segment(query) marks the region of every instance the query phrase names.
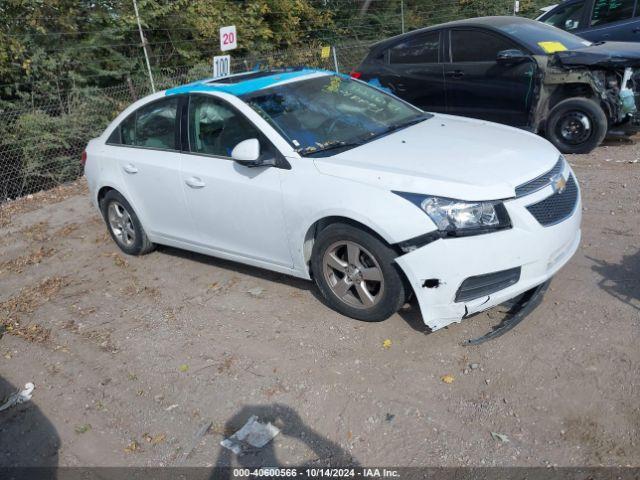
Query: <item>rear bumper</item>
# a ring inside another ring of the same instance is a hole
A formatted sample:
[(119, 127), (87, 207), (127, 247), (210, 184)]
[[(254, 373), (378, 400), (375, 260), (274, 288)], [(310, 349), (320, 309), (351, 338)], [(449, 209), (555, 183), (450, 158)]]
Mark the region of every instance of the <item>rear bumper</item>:
[[(417, 298), (424, 322), (432, 331), (459, 321), (467, 316), (501, 304), (549, 280), (575, 254), (580, 242), (581, 204), (580, 195), (570, 216), (559, 223), (544, 228), (525, 207), (554, 194), (550, 186), (532, 194), (505, 202), (505, 206), (512, 221), (513, 228), (489, 234), (467, 237), (440, 239), (397, 258), (397, 262), (407, 277)], [(495, 272), (510, 270), (520, 267), (520, 274), (517, 281), (496, 292), (470, 300), (456, 301), (456, 296), (465, 279)], [(425, 282), (431, 278), (438, 281)]]

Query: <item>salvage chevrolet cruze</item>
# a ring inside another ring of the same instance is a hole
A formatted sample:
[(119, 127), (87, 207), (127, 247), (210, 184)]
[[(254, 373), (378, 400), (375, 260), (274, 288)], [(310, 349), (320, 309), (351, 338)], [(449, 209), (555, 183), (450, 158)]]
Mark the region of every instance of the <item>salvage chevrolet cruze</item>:
[(83, 158), (92, 200), (103, 216), (112, 238), (123, 251), (134, 256), (146, 253), (160, 243), (314, 280), (328, 305), (346, 316), (374, 322), (389, 317), (415, 295), (426, 325), (435, 330), (542, 286), (572, 257), (579, 244), (581, 212), (579, 188), (571, 168), (553, 145), (538, 136), (510, 127), (481, 121), (425, 112), (366, 83), (329, 72), (302, 69), (273, 72), (258, 71), (217, 80), (206, 80), (156, 93), (137, 102), (122, 112), (100, 137), (90, 141)]

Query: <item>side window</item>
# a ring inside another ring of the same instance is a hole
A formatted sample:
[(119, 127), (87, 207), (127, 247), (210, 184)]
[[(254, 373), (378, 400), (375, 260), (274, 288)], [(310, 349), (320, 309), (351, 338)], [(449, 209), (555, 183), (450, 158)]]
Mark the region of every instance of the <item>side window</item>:
[(120, 133), (121, 143), (125, 145), (135, 145), (135, 123), (136, 115), (135, 113), (126, 118), (122, 123), (120, 127)]
[(498, 35), (485, 32), (478, 30), (451, 30), (451, 50), (452, 62), (495, 62), (497, 57), (498, 52), (503, 50), (519, 48), (507, 39)]
[(402, 42), (394, 46), (389, 49), (389, 60), (391, 64), (410, 64), (433, 63), (437, 63), (439, 59), (440, 36), (440, 32), (434, 32), (429, 34), (417, 36)]
[(582, 1), (564, 6), (561, 5), (553, 9), (549, 17), (544, 20), (544, 23), (568, 31), (575, 30), (581, 27), (581, 22), (585, 4)]
[(591, 20), (591, 25), (596, 26), (631, 18), (634, 10), (635, 0), (596, 0), (594, 4)]
[[(135, 132), (135, 145), (140, 146), (164, 149), (176, 149), (177, 115), (178, 97), (170, 97), (168, 99), (152, 103), (146, 106), (141, 107), (136, 113)], [(122, 135), (124, 140), (126, 136), (123, 127)]]
[[(191, 96), (189, 104), (189, 139), (191, 152), (209, 154), (219, 156), (230, 157), (233, 149), (239, 142), (252, 138), (262, 139), (262, 135), (244, 116), (231, 107), (211, 97), (203, 96)], [(265, 142), (261, 140), (261, 146), (264, 150)]]
[(127, 117), (112, 133), (106, 143), (176, 150), (176, 137), (178, 127), (177, 116), (178, 97), (172, 97), (161, 101), (157, 101), (142, 107)]

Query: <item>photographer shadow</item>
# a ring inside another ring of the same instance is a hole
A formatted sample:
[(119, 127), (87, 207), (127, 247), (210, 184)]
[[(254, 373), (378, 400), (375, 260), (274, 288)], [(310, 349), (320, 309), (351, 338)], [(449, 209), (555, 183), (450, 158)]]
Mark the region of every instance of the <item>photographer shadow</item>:
[(216, 464), (216, 473), (210, 479), (223, 480), (233, 478), (229, 467), (242, 468), (281, 467), (304, 467), (306, 464), (284, 465), (277, 457), (275, 449), (275, 442), (282, 436), (294, 439), (306, 445), (315, 455), (315, 459), (306, 466), (313, 467), (347, 466), (354, 467), (359, 466), (358, 462), (345, 451), (336, 443), (322, 436), (305, 424), (295, 410), (288, 406), (281, 404), (245, 406), (226, 422), (224, 429), (228, 436), (240, 429), (252, 415), (256, 415), (262, 423), (270, 422), (280, 429), (280, 434), (261, 449), (244, 450), (242, 455), (236, 455), (226, 448), (221, 447)]
[[(0, 412), (0, 478), (4, 478), (1, 470), (9, 468), (12, 476), (7, 478), (32, 478), (33, 470), (25, 470), (25, 467), (38, 467), (38, 472), (48, 478), (55, 478), (58, 464), (58, 453), (61, 443), (57, 431), (53, 425), (36, 405), (31, 400), (8, 408)], [(20, 390), (0, 376), (0, 405), (11, 395)]]

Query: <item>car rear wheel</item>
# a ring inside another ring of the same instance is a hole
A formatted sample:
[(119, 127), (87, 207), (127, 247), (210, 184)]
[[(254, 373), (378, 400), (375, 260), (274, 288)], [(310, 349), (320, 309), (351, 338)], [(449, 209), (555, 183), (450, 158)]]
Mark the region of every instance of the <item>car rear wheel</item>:
[(315, 282), (325, 301), (331, 308), (349, 317), (366, 321), (382, 321), (397, 312), (406, 298), (404, 282), (395, 262), (396, 253), (390, 247), (370, 233), (347, 224), (337, 223), (324, 228), (318, 235), (314, 244), (311, 260), (311, 266)]
[(588, 153), (598, 146), (604, 139), (608, 128), (607, 118), (602, 108), (595, 101), (585, 98), (570, 98), (560, 102), (554, 106), (549, 115), (546, 127), (546, 137), (563, 153)]
[(137, 216), (131, 206), (123, 196), (115, 190), (110, 190), (100, 202), (100, 207), (108, 229), (111, 236), (121, 250), (130, 255), (143, 255), (153, 250), (155, 246), (148, 238)]

